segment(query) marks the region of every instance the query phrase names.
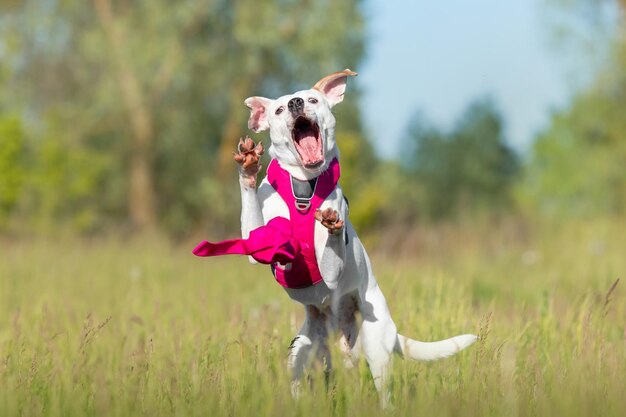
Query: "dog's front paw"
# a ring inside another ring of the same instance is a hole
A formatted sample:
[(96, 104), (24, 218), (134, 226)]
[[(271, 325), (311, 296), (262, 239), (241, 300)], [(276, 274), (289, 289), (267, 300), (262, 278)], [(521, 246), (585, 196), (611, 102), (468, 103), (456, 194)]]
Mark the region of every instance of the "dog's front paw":
[(327, 228), (330, 234), (338, 235), (343, 229), (344, 225), (344, 221), (339, 218), (339, 213), (335, 210), (330, 207), (324, 210), (317, 209), (315, 213), (315, 219), (320, 222), (323, 226)]
[(246, 136), (245, 139), (240, 138), (238, 143), (237, 152), (233, 152), (233, 158), (237, 163), (239, 167), (240, 176), (246, 181), (247, 185), (252, 186), (256, 185), (256, 177), (261, 167), (260, 157), (264, 154), (264, 148), (262, 142), (255, 144), (253, 140)]

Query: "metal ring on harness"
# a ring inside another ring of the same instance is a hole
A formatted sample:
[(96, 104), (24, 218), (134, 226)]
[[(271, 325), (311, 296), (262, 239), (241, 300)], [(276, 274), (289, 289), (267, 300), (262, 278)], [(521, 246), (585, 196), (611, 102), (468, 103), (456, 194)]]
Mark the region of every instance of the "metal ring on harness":
[(309, 199), (300, 199), (296, 198), (295, 201), (295, 206), (297, 210), (303, 213), (305, 213), (310, 209), (311, 205), (311, 200)]

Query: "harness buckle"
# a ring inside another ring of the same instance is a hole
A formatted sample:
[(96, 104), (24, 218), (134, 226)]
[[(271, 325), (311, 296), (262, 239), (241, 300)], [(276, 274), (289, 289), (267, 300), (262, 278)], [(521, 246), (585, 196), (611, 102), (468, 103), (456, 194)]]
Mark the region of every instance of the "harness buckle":
[(295, 201), (295, 205), (298, 210), (302, 212), (304, 212), (308, 211), (311, 206), (311, 202), (310, 199), (296, 199)]

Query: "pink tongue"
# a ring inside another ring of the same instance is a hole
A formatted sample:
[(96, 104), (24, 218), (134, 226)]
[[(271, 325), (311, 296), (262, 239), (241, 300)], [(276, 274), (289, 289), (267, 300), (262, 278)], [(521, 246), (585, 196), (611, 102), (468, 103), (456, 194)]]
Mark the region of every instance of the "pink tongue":
[(314, 135), (307, 134), (306, 136), (302, 137), (299, 141), (298, 145), (300, 153), (304, 163), (313, 163), (318, 162), (320, 158), (320, 154), (319, 143)]

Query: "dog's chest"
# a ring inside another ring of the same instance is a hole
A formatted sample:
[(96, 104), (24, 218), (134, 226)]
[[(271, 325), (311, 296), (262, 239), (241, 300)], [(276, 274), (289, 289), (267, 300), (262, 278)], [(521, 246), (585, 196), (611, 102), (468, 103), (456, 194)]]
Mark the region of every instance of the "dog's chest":
[(319, 267), (320, 242), (315, 239), (317, 222), (315, 214), (330, 195), (335, 191), (340, 175), (340, 167), (337, 159), (333, 159), (327, 169), (316, 178), (311, 180), (299, 180), (293, 177), (287, 170), (283, 168), (278, 160), (273, 159), (268, 167), (267, 176), (268, 182), (288, 207), (292, 237), (298, 244), (297, 253), (293, 261), (287, 264), (273, 263), (276, 280), (284, 287), (291, 288), (302, 288), (317, 284), (323, 280)]

